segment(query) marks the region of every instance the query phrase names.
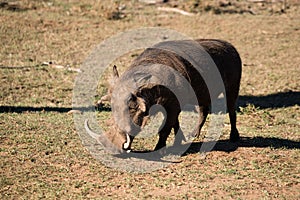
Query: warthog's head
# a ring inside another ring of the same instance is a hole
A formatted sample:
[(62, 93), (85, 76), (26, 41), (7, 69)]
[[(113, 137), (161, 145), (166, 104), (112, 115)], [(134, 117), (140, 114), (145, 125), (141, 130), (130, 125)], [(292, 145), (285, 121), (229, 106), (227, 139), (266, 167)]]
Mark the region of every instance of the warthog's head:
[[(114, 74), (115, 79), (121, 79), (116, 81), (111, 95), (111, 104), (114, 122), (115, 130), (116, 132), (112, 134), (113, 138), (110, 139), (117, 147), (127, 151), (130, 150), (132, 141), (136, 135), (140, 132), (142, 127), (144, 127), (146, 123), (149, 118), (148, 107), (147, 97), (143, 96), (142, 90), (138, 89), (136, 86), (132, 86), (132, 81), (128, 78), (126, 78), (126, 74), (119, 78), (116, 67), (114, 67)], [(127, 140), (122, 142), (122, 146), (119, 145), (120, 141), (115, 141), (121, 136)], [(126, 81), (130, 80), (129, 82)]]
[[(141, 91), (132, 90), (132, 87), (127, 87), (126, 83), (125, 86), (122, 81), (118, 81), (119, 75), (116, 66), (114, 66), (113, 71), (114, 76), (112, 81), (110, 81), (111, 85), (108, 94), (105, 96), (108, 96), (111, 102), (113, 117), (108, 123), (109, 130), (104, 133), (105, 138), (100, 139), (100, 142), (106, 147), (113, 149), (113, 152), (130, 152), (132, 142), (135, 136), (140, 132), (141, 128), (145, 126), (149, 118), (148, 115), (147, 103), (144, 97), (142, 97)], [(99, 140), (99, 136), (91, 131), (86, 123), (85, 127), (88, 133), (95, 139)]]

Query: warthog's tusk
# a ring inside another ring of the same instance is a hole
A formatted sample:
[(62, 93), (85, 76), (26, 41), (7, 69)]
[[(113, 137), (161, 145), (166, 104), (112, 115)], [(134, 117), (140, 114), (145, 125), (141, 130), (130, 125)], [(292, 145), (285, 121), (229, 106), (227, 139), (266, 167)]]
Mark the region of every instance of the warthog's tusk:
[(126, 139), (127, 139), (125, 143), (124, 142), (123, 147), (126, 151), (129, 147), (130, 145), (130, 137), (126, 132)]
[(86, 119), (84, 125), (85, 129), (89, 135), (93, 138), (98, 141), (99, 137), (99, 135), (93, 132), (90, 128), (88, 124), (88, 119)]

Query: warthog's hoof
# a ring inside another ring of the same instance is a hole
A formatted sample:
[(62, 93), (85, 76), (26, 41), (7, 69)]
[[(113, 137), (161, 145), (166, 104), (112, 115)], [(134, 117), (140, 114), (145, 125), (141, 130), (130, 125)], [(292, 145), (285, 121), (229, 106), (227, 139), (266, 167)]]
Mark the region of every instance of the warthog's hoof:
[(161, 149), (166, 146), (166, 142), (163, 142), (159, 141), (154, 149), (154, 151), (157, 151)]
[(230, 142), (238, 142), (240, 138), (239, 135), (239, 133), (237, 129), (233, 129), (235, 130), (231, 130), (230, 137)]

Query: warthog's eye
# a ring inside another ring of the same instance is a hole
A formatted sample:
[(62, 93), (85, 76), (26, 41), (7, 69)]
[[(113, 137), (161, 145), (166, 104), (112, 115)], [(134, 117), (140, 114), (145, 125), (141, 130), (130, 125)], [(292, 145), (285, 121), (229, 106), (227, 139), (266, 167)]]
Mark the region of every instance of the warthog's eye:
[(137, 101), (137, 97), (133, 94), (132, 93), (128, 99), (127, 103), (129, 108), (132, 109), (137, 109), (138, 105)]
[(145, 113), (146, 111), (146, 106), (145, 101), (144, 99), (133, 94), (131, 94), (131, 95), (128, 99), (127, 105), (128, 105), (130, 111), (131, 109), (131, 112), (134, 112), (139, 110), (141, 112)]
[(131, 100), (128, 104), (129, 109), (137, 109), (138, 107), (138, 106), (137, 102), (132, 101)]
[(127, 100), (128, 103), (132, 101), (136, 101), (137, 97), (136, 95), (135, 97), (135, 95), (131, 93)]

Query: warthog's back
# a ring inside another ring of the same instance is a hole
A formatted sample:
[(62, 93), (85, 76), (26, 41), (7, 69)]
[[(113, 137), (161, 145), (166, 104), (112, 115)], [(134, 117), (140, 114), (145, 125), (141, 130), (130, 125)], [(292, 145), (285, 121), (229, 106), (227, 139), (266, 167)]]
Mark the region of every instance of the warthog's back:
[[(184, 53), (184, 48), (189, 48), (188, 52), (193, 52), (193, 47), (195, 52), (205, 50), (210, 56), (216, 65), (223, 80), (226, 92), (227, 101), (236, 101), (238, 94), (241, 76), (241, 60), (239, 55), (235, 48), (230, 43), (220, 40), (204, 39), (195, 40), (197, 45), (200, 44), (201, 46), (185, 46), (187, 41), (178, 41), (164, 42), (167, 44), (173, 45), (180, 48), (182, 47)], [(210, 105), (210, 95), (203, 78), (195, 67), (191, 63), (190, 61), (171, 49), (167, 50), (161, 47), (165, 43), (159, 43), (153, 47), (145, 50), (131, 65), (131, 69), (140, 65), (148, 66), (151, 67), (151, 64), (160, 64), (168, 66), (176, 70), (190, 82), (192, 87), (194, 90), (200, 105)], [(203, 56), (203, 52), (199, 52), (199, 56)], [(206, 65), (198, 65), (204, 69)], [(217, 94), (222, 91), (213, 91)]]

